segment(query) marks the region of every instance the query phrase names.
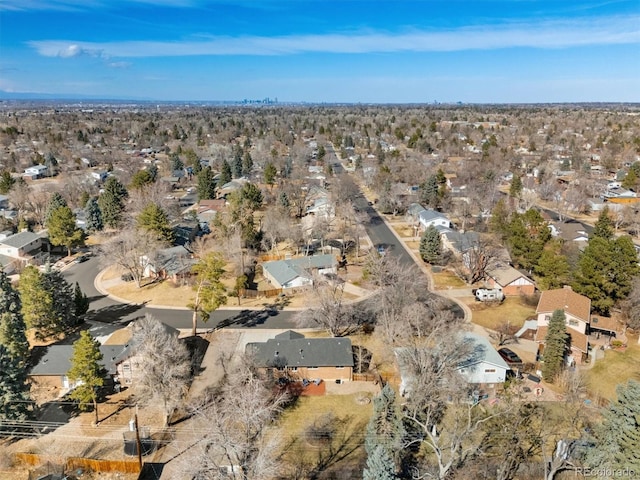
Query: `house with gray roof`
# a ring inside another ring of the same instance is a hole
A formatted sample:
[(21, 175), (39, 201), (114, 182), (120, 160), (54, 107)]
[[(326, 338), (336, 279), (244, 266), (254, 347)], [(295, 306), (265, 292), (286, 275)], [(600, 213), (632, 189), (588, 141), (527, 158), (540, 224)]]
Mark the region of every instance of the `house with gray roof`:
[(262, 265), (264, 277), (276, 288), (286, 289), (290, 288), (311, 286), (313, 283), (313, 277), (314, 273), (321, 274), (335, 274), (337, 270), (337, 262), (335, 256), (328, 254), (323, 255), (309, 256), (299, 258), (265, 262)]
[(432, 209), (427, 209), (417, 203), (413, 203), (409, 205), (407, 212), (408, 217), (419, 224), (421, 230), (424, 230), (430, 226), (448, 228), (452, 227), (451, 221), (442, 213)]
[(277, 335), (272, 339), (258, 343), (247, 343), (246, 348), (246, 353), (253, 358), (254, 362), (263, 372), (270, 371), (280, 372), (296, 378), (313, 380), (318, 379), (326, 381), (351, 381), (354, 363), (351, 340), (343, 337), (321, 338), (307, 338), (302, 334), (290, 330)]
[[(506, 380), (507, 372), (510, 368), (491, 344), (486, 337), (471, 333), (465, 333), (461, 338), (461, 347), (465, 352), (457, 366), (457, 371), (469, 384), (488, 385), (502, 384)], [(411, 370), (412, 362), (407, 360), (418, 352), (415, 348), (403, 347), (395, 349), (395, 354), (399, 369), (401, 378), (400, 391), (403, 396), (410, 395), (416, 375)]]
[[(63, 390), (71, 390), (75, 385), (68, 379), (68, 372), (71, 368), (71, 359), (73, 355), (73, 345), (52, 345), (47, 348), (46, 353), (27, 375), (35, 385), (40, 387), (59, 388)], [(100, 350), (103, 356), (101, 363), (105, 370), (105, 377), (111, 377), (116, 374), (116, 364), (118, 357), (122, 354), (125, 349), (125, 345), (101, 345)]]
[(4, 255), (10, 257), (18, 259), (26, 257), (36, 252), (40, 251), (43, 243), (43, 238), (41, 235), (28, 231), (24, 231), (9, 236), (1, 240), (0, 241), (0, 255)]

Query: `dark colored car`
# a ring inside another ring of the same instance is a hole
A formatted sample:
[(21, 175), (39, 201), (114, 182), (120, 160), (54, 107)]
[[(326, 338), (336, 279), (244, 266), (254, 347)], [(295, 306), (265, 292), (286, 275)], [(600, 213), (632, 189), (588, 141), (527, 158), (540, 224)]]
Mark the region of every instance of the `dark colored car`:
[(83, 256), (80, 256), (75, 259), (75, 263), (82, 263), (88, 260), (89, 260), (89, 256), (85, 255), (81, 255)]
[(522, 361), (518, 355), (514, 352), (508, 348), (501, 348), (497, 351), (503, 359), (508, 363), (515, 364), (520, 364), (523, 362)]

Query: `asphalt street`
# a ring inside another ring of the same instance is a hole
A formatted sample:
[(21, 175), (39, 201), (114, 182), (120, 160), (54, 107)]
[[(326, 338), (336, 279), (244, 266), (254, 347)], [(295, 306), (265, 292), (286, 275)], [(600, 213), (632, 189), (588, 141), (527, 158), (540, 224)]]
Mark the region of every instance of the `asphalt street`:
[[(65, 278), (74, 285), (76, 281), (92, 302), (86, 319), (115, 324), (126, 324), (149, 313), (159, 320), (175, 328), (188, 329), (192, 327), (192, 315), (191, 310), (151, 308), (142, 305), (121, 303), (99, 292), (93, 284), (102, 267), (97, 256), (92, 256), (88, 261), (70, 266), (64, 273)], [(208, 329), (228, 327), (239, 328), (262, 328), (277, 329), (296, 328), (294, 316), (299, 312), (274, 309), (257, 310), (230, 310), (220, 309), (212, 313), (210, 319), (206, 324), (199, 319), (197, 325), (197, 329)], [(414, 260), (376, 211), (367, 201), (362, 192), (357, 192), (355, 203), (356, 207), (369, 216), (364, 223), (365, 229), (374, 245), (384, 245), (388, 254), (398, 258), (401, 264), (408, 266), (414, 265)], [(344, 171), (330, 145), (327, 149), (327, 160), (333, 164), (335, 174)], [(464, 315), (460, 308), (452, 301), (451, 308), (456, 315)], [(425, 292), (424, 300), (428, 302), (433, 294)]]

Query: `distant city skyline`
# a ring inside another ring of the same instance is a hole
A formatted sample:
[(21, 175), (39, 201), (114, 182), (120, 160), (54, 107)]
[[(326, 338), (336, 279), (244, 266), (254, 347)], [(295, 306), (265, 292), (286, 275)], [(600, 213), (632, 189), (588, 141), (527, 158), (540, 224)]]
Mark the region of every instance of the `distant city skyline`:
[(32, 98), (78, 97), (159, 101), (230, 101), (271, 98), (281, 102), (336, 103), (515, 103), (640, 102), (640, 1), (461, 0), (366, 1), (248, 0), (1, 0), (0, 11), (0, 91)]

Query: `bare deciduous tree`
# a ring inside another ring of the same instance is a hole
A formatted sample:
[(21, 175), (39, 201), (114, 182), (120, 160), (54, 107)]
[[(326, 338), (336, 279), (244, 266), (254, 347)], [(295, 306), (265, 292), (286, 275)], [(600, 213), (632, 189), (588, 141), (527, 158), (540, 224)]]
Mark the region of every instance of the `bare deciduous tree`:
[(256, 377), (248, 366), (250, 360), (241, 360), (228, 372), (227, 381), (218, 394), (205, 399), (203, 403), (193, 407), (198, 431), (202, 431), (202, 437), (192, 449), (189, 461), (183, 468), (188, 477), (201, 480), (233, 479), (244, 480), (267, 480), (277, 477), (281, 470), (281, 462), (278, 461), (279, 437), (275, 435), (268, 435), (268, 427), (280, 412), (286, 397), (280, 394), (275, 394), (260, 378)]
[(133, 324), (134, 331), (132, 339), (134, 352), (141, 360), (139, 364), (139, 375), (136, 379), (135, 391), (143, 403), (159, 402), (162, 406), (164, 414), (164, 426), (169, 425), (171, 416), (175, 410), (182, 402), (187, 392), (191, 374), (191, 363), (189, 353), (184, 343), (178, 339), (177, 334), (168, 331), (167, 327), (148, 313), (144, 318)]
[(318, 275), (313, 278), (314, 305), (310, 308), (299, 313), (296, 318), (297, 323), (302, 326), (319, 326), (324, 329), (331, 335), (335, 337), (347, 335), (357, 329), (359, 320), (357, 319), (356, 312), (351, 306), (344, 303), (344, 282), (337, 279), (325, 279)]
[(161, 245), (154, 236), (146, 232), (132, 229), (128, 229), (123, 231), (117, 236), (105, 243), (101, 246), (102, 262), (107, 266), (115, 264), (119, 266), (132, 276), (139, 288), (141, 287), (141, 283), (147, 269), (151, 267), (157, 259)]

